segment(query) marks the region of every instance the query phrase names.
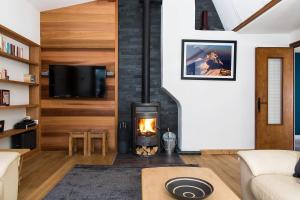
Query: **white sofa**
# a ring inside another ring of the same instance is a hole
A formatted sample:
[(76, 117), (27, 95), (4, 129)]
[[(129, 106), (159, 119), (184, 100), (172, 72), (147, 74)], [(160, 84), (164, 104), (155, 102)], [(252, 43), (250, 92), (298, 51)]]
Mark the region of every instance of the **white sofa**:
[(20, 154), (15, 152), (0, 152), (0, 200), (17, 200), (18, 194), (18, 190), (19, 172)]
[(293, 151), (279, 150), (254, 150), (252, 151), (245, 151), (237, 152), (240, 158), (241, 168), (241, 185), (243, 200), (300, 200), (300, 179), (293, 177), (295, 167), (300, 157), (300, 152)]

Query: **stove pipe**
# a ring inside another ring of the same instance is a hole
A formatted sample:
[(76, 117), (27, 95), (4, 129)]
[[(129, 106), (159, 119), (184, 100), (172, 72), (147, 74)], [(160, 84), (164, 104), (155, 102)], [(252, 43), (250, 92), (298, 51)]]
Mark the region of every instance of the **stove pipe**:
[(143, 16), (144, 14), (143, 23), (143, 58), (142, 77), (142, 103), (150, 103), (150, 34), (151, 30), (150, 25), (150, 8), (151, 0), (144, 0), (143, 3)]

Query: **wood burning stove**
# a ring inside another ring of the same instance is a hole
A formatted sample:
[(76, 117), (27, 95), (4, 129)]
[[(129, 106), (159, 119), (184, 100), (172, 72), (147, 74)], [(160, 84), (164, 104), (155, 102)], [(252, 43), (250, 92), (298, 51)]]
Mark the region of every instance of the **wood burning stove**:
[(133, 145), (133, 150), (136, 154), (144, 156), (148, 156), (153, 155), (160, 151), (160, 103), (150, 102), (150, 31), (150, 17), (151, 3), (160, 4), (161, 6), (161, 1), (155, 0), (142, 0), (143, 6), (143, 29), (144, 27), (143, 36), (143, 53), (142, 76), (142, 103), (132, 103), (132, 123)]
[(160, 103), (132, 103), (132, 118), (133, 140), (133, 149), (136, 154), (144, 156), (151, 156), (155, 154), (160, 151), (160, 113)]

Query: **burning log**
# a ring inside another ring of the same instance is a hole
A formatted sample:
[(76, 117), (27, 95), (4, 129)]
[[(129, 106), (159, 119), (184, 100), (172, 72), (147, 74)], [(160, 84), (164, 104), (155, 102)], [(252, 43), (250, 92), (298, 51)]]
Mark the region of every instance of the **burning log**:
[(158, 150), (158, 147), (157, 146), (151, 147), (144, 146), (140, 147), (137, 147), (136, 149), (136, 153), (137, 155), (146, 156), (151, 156), (156, 154)]

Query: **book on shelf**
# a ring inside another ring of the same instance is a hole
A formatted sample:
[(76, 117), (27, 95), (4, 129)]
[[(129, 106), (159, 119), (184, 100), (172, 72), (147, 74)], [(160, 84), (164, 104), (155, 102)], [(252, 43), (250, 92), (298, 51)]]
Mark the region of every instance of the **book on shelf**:
[(0, 46), (0, 50), (8, 54), (22, 58), (23, 58), (23, 48), (13, 44), (4, 40), (3, 36), (0, 36), (1, 45)]

